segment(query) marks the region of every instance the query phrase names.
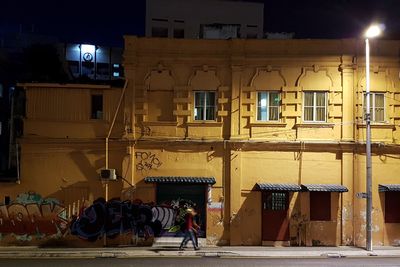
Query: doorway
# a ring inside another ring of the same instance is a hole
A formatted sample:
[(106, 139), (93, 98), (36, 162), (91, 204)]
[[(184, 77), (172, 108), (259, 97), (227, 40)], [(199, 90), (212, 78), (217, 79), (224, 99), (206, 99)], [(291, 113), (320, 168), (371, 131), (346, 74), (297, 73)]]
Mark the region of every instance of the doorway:
[(263, 191), (262, 194), (262, 241), (289, 241), (289, 220), (287, 214), (288, 214), (289, 200), (289, 192), (267, 191)]

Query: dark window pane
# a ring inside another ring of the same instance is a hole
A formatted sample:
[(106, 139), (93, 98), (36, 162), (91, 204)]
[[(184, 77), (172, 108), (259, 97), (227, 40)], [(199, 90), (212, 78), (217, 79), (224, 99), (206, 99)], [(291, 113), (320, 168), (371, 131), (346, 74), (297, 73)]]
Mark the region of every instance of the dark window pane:
[(174, 38), (184, 38), (184, 29), (175, 28), (174, 31)]
[(331, 219), (331, 193), (329, 192), (310, 192), (310, 220), (315, 221), (330, 221)]
[(215, 92), (205, 92), (206, 96), (206, 105), (209, 106), (215, 106)]
[(198, 108), (195, 108), (195, 120), (204, 120), (204, 108), (200, 107), (196, 107)]
[(400, 214), (399, 210), (398, 205), (400, 202), (400, 192), (385, 192), (385, 223), (400, 223)]
[(93, 75), (94, 73), (94, 63), (92, 62), (82, 62), (82, 75), (84, 76)]
[(80, 70), (79, 69), (79, 61), (68, 61), (68, 66), (72, 74), (79, 74)]
[(91, 98), (91, 119), (103, 119), (103, 96), (101, 95), (92, 95)]
[(208, 107), (206, 110), (206, 120), (214, 120), (215, 118), (215, 107)]
[(168, 28), (164, 27), (153, 27), (152, 30), (152, 37), (168, 37)]
[(98, 75), (109, 76), (110, 72), (110, 67), (108, 63), (97, 63), (97, 73)]

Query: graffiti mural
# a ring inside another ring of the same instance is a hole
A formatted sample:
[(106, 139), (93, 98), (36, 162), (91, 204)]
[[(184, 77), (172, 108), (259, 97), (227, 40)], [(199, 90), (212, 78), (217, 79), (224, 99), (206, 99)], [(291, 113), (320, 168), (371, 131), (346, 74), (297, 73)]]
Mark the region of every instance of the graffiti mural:
[(111, 200), (107, 202), (102, 198), (99, 198), (90, 206), (82, 211), (80, 215), (71, 222), (71, 233), (89, 241), (94, 241), (106, 235), (107, 237), (112, 238), (120, 234), (131, 232), (141, 237), (159, 236), (161, 229), (161, 222), (157, 220), (153, 220), (152, 211), (152, 207), (144, 204), (134, 204), (129, 201)]
[(156, 156), (156, 155), (150, 152), (136, 152), (135, 155), (136, 161), (137, 159), (136, 169), (139, 171), (146, 171), (154, 169), (158, 169), (162, 164), (162, 163)]
[(55, 199), (43, 199), (39, 194), (33, 193), (20, 194), (10, 205), (0, 205), (0, 233), (2, 237), (11, 234), (18, 240), (23, 240), (30, 241), (34, 237), (39, 239), (48, 236), (61, 236), (66, 232), (68, 223), (65, 208)]
[(94, 241), (105, 236), (109, 238), (113, 238), (121, 234), (130, 233), (146, 239), (150, 237), (169, 236), (182, 236), (183, 234), (181, 230), (184, 223), (184, 218), (186, 214), (186, 209), (195, 205), (194, 203), (189, 200), (178, 199), (161, 205), (147, 204), (143, 204), (140, 200), (133, 203), (129, 201), (111, 200), (106, 202), (103, 198), (98, 198), (93, 204), (82, 211), (71, 223), (71, 234), (75, 235), (83, 239), (90, 241)]
[[(182, 199), (178, 198), (178, 199), (173, 200), (162, 203), (156, 207), (153, 208), (153, 220), (158, 220), (161, 222), (162, 226), (161, 236), (183, 236), (184, 234), (182, 230), (185, 222), (186, 209), (191, 208), (196, 208), (199, 213), (197, 205), (193, 201), (186, 199)], [(196, 218), (198, 225), (202, 226), (198, 234), (201, 237), (205, 237), (204, 224), (202, 223), (201, 216), (199, 216)]]

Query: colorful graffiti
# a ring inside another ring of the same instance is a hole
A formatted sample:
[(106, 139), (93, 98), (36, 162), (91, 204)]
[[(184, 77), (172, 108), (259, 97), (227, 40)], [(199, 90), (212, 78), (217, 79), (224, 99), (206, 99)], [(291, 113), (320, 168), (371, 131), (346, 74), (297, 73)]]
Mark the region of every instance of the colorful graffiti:
[(17, 240), (31, 240), (33, 235), (39, 238), (46, 236), (61, 236), (66, 232), (68, 223), (66, 216), (65, 208), (55, 199), (43, 199), (39, 194), (33, 193), (25, 193), (20, 195), (9, 205), (0, 205), (0, 234), (3, 236), (9, 234), (13, 234)]
[[(69, 238), (75, 236), (88, 241), (95, 241), (104, 237), (114, 238), (122, 234), (132, 234), (132, 238), (142, 238), (146, 241), (149, 237), (170, 236), (183, 236), (182, 229), (187, 208), (197, 206), (192, 200), (181, 199), (169, 200), (157, 205), (153, 203), (143, 203), (139, 200), (131, 201), (121, 201), (117, 199), (106, 201), (102, 197), (96, 200), (89, 206), (83, 204), (74, 211), (67, 210), (57, 199), (43, 198), (38, 194), (30, 192), (18, 195), (18, 197), (8, 205), (0, 205), (0, 241), (6, 241), (14, 240), (27, 242), (51, 239)], [(204, 230), (200, 236), (204, 235)]]
[(137, 235), (146, 239), (150, 237), (169, 236), (179, 236), (183, 234), (181, 231), (186, 212), (186, 208), (191, 207), (195, 204), (189, 200), (174, 200), (169, 203), (163, 203), (162, 205), (144, 204), (139, 201), (132, 202), (128, 201), (112, 200), (106, 202), (103, 198), (99, 198), (89, 207), (83, 210), (81, 214), (71, 222), (71, 234), (75, 235), (83, 239), (90, 241), (94, 241), (104, 236), (109, 238), (113, 238), (121, 234), (130, 233)]
[(89, 241), (94, 241), (105, 235), (110, 238), (115, 237), (120, 234), (130, 232), (134, 233), (146, 238), (159, 235), (161, 230), (161, 223), (157, 220), (152, 220), (153, 218), (151, 206), (142, 204), (134, 204), (128, 201), (111, 200), (107, 202), (102, 198), (99, 198), (89, 207), (83, 210), (81, 214), (71, 222), (71, 233)]
[[(179, 199), (168, 201), (169, 202), (164, 202), (158, 206), (153, 208), (153, 218), (156, 218), (162, 222), (162, 228), (161, 236), (183, 236), (184, 233), (182, 231), (185, 220), (185, 217), (187, 208), (192, 208), (198, 206), (193, 201), (185, 199)], [(202, 230), (198, 233), (200, 237), (205, 237), (205, 232), (206, 231)], [(197, 224), (202, 224), (199, 220)], [(163, 211), (159, 212), (162, 207)], [(168, 222), (164, 224), (163, 222)]]

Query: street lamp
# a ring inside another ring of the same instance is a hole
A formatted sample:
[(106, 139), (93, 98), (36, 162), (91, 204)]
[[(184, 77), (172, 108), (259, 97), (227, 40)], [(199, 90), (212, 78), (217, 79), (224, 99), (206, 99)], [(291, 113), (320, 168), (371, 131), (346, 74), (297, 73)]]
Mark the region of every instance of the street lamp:
[(366, 110), (365, 114), (366, 126), (366, 196), (367, 200), (366, 207), (366, 251), (372, 251), (372, 171), (371, 148), (371, 134), (370, 99), (370, 54), (369, 39), (376, 37), (380, 35), (382, 31), (382, 25), (371, 25), (365, 33), (366, 65)]

